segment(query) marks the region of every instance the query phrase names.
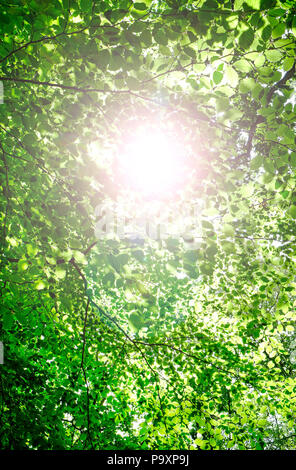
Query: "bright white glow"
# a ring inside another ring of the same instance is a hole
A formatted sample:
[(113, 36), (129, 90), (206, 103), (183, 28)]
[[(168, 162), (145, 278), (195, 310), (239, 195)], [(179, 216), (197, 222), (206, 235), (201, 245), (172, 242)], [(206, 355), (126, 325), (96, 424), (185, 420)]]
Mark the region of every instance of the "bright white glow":
[(101, 167), (108, 167), (112, 161), (113, 156), (112, 155), (112, 148), (106, 148), (101, 146), (98, 141), (93, 141), (95, 142), (91, 142), (88, 146), (88, 153), (92, 160), (96, 161), (97, 164)]
[(156, 130), (149, 129), (138, 131), (133, 139), (126, 143), (123, 151), (119, 157), (120, 165), (131, 185), (136, 189), (147, 194), (157, 193), (157, 194), (165, 192), (172, 188), (177, 181), (180, 168), (180, 163), (178, 151), (175, 144), (169, 140), (168, 136)]

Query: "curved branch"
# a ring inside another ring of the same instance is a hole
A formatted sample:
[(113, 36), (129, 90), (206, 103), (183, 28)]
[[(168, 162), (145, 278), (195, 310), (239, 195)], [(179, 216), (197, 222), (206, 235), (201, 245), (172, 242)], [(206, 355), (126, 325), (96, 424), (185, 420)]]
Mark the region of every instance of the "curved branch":
[[(266, 100), (267, 107), (270, 103), (275, 92), (284, 85), (288, 80), (294, 76), (295, 72), (296, 63), (295, 61), (292, 67), (289, 71), (286, 72), (286, 73), (282, 78), (271, 87), (267, 95)], [(250, 129), (246, 149), (246, 153), (244, 154), (248, 157), (249, 157), (251, 152), (253, 141), (258, 124), (262, 122), (262, 117), (260, 114), (253, 123)]]

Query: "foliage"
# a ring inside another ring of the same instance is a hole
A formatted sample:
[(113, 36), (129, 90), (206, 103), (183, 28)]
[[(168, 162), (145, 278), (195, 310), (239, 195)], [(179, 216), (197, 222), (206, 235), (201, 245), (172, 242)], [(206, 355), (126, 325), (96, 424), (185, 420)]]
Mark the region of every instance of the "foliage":
[[(296, 294), (295, 272), (296, 166), (294, 78), (295, 66), (296, 7), (294, 1), (264, 0), (159, 0), (134, 2), (130, 0), (7, 0), (1, 2), (0, 80), (4, 83), (4, 102), (0, 105), (1, 119), (1, 307), (5, 361), (1, 367), (1, 447), (7, 449), (287, 449), (295, 447), (295, 366), (293, 360)], [(193, 176), (178, 201), (170, 193), (162, 203), (173, 213), (179, 205), (203, 200), (199, 244), (192, 244), (180, 237), (163, 240), (97, 239), (95, 235), (95, 208), (100, 202), (111, 205), (124, 186), (114, 169), (93, 158), (88, 150), (90, 142), (96, 142), (102, 155), (105, 148), (120, 149), (123, 139), (134, 132), (136, 124), (154, 121), (184, 137), (184, 147), (189, 148), (188, 173)]]

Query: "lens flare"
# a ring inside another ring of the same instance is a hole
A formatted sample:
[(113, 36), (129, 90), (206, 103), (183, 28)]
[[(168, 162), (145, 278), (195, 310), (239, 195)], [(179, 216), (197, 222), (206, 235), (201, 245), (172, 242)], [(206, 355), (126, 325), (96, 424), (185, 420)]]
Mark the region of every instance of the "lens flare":
[(148, 195), (155, 194), (160, 194), (174, 189), (181, 172), (180, 147), (167, 135), (157, 130), (150, 132), (140, 129), (135, 136), (125, 143), (123, 150), (119, 156), (119, 164), (126, 180), (132, 188)]

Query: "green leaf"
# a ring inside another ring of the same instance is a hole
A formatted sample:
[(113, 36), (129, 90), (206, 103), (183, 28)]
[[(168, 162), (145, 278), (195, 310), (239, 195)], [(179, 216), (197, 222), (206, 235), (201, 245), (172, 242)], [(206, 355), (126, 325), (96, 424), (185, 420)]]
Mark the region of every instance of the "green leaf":
[(141, 314), (134, 312), (129, 315), (128, 320), (130, 326), (132, 330), (137, 331), (141, 329), (144, 324), (144, 320)]
[(224, 224), (222, 228), (223, 233), (227, 236), (233, 237), (235, 235), (235, 231), (232, 225), (228, 224)]
[(137, 10), (141, 11), (145, 11), (147, 8), (146, 4), (142, 2), (137, 2), (133, 4), (133, 7)]
[(74, 251), (73, 254), (75, 261), (80, 264), (86, 265), (87, 263), (87, 258), (82, 252), (78, 251)]
[(29, 265), (28, 261), (24, 259), (20, 259), (18, 262), (18, 271), (22, 272), (23, 271), (27, 270), (27, 269)]
[(186, 45), (183, 49), (186, 54), (190, 57), (194, 59), (196, 58), (196, 51), (191, 47), (187, 46)]
[(256, 170), (260, 168), (263, 164), (263, 156), (259, 155), (257, 155), (252, 159), (250, 163), (250, 167), (252, 170)]
[(289, 208), (288, 212), (291, 217), (295, 219), (296, 219), (296, 205), (293, 205)]
[(243, 197), (249, 198), (254, 193), (254, 189), (255, 189), (253, 184), (251, 183), (242, 186), (241, 191)]
[(166, 46), (168, 43), (168, 38), (164, 31), (160, 30), (162, 29), (157, 29), (153, 34), (155, 40), (158, 44)]
[(286, 27), (284, 23), (279, 23), (272, 31), (272, 35), (273, 39), (277, 39), (277, 38), (282, 36), (285, 33)]
[(272, 33), (272, 27), (269, 25), (265, 26), (261, 33), (261, 38), (262, 36), (263, 41), (267, 42), (270, 38)]
[(264, 54), (260, 53), (261, 54), (256, 54), (255, 60), (254, 61), (254, 65), (259, 68), (263, 65), (264, 65), (265, 61), (265, 57)]
[(270, 10), (269, 9), (268, 15), (274, 17), (281, 17), (285, 15), (285, 10), (281, 8), (274, 8)]
[(64, 267), (60, 265), (61, 266), (57, 266), (55, 270), (55, 277), (58, 279), (64, 279), (66, 275), (66, 271), (65, 267)]
[(293, 16), (292, 25), (292, 32), (294, 35), (295, 37), (296, 35), (296, 15)]
[(236, 88), (238, 84), (239, 80), (239, 77), (236, 71), (233, 67), (229, 66), (226, 66), (225, 71), (225, 76), (227, 81), (232, 87)]
[(242, 49), (249, 49), (252, 44), (254, 40), (254, 33), (252, 29), (250, 27), (249, 29), (245, 31), (240, 35), (239, 40), (239, 44)]
[(266, 52), (266, 58), (271, 62), (276, 62), (280, 61), (282, 57), (282, 53), (278, 50), (269, 50), (267, 51)]
[(47, 285), (43, 280), (39, 280), (35, 282), (35, 286), (36, 290), (43, 290)]
[(26, 247), (28, 255), (31, 257), (35, 257), (38, 252), (38, 248), (35, 246), (31, 244), (28, 244)]
[(253, 90), (255, 88), (256, 84), (255, 80), (252, 78), (247, 78), (242, 80), (241, 79), (240, 86), (240, 90), (242, 93), (246, 93)]
[(220, 71), (215, 71), (213, 74), (213, 80), (216, 85), (220, 83), (222, 81), (223, 77), (223, 73), (219, 72)]
[(102, 49), (104, 50), (99, 51), (97, 55), (97, 61), (96, 61), (99, 67), (103, 67), (104, 68), (108, 65), (111, 58), (110, 53), (107, 49)]
[(195, 264), (198, 258), (198, 254), (197, 250), (189, 250), (184, 253), (183, 258), (186, 263)]
[(234, 63), (234, 67), (238, 70), (242, 72), (246, 72), (246, 73), (252, 70), (252, 66), (248, 61), (244, 59), (240, 59)]
[(91, 11), (92, 5), (93, 4), (92, 0), (80, 0), (80, 7), (82, 11), (87, 13)]
[(114, 275), (111, 271), (104, 276), (103, 276), (102, 280), (103, 284), (107, 286), (108, 287), (114, 287), (115, 281), (115, 277)]
[(294, 63), (294, 58), (292, 57), (286, 57), (283, 63), (283, 67), (285, 71), (288, 71), (293, 67)]
[(296, 168), (296, 153), (294, 152), (292, 153), (291, 153), (290, 157), (290, 161), (292, 168)]
[(260, 0), (245, 0), (244, 3), (248, 5), (251, 8), (257, 10), (255, 9), (260, 10)]
[(145, 30), (141, 33), (140, 38), (141, 40), (145, 45), (147, 47), (151, 46), (152, 42), (152, 36), (150, 31), (146, 30)]
[(140, 86), (139, 82), (136, 78), (132, 76), (128, 76), (127, 78), (126, 76), (126, 81), (127, 85), (130, 90), (138, 90)]
[(265, 10), (265, 9), (269, 10), (277, 4), (276, 0), (260, 0), (260, 8), (261, 10)]

